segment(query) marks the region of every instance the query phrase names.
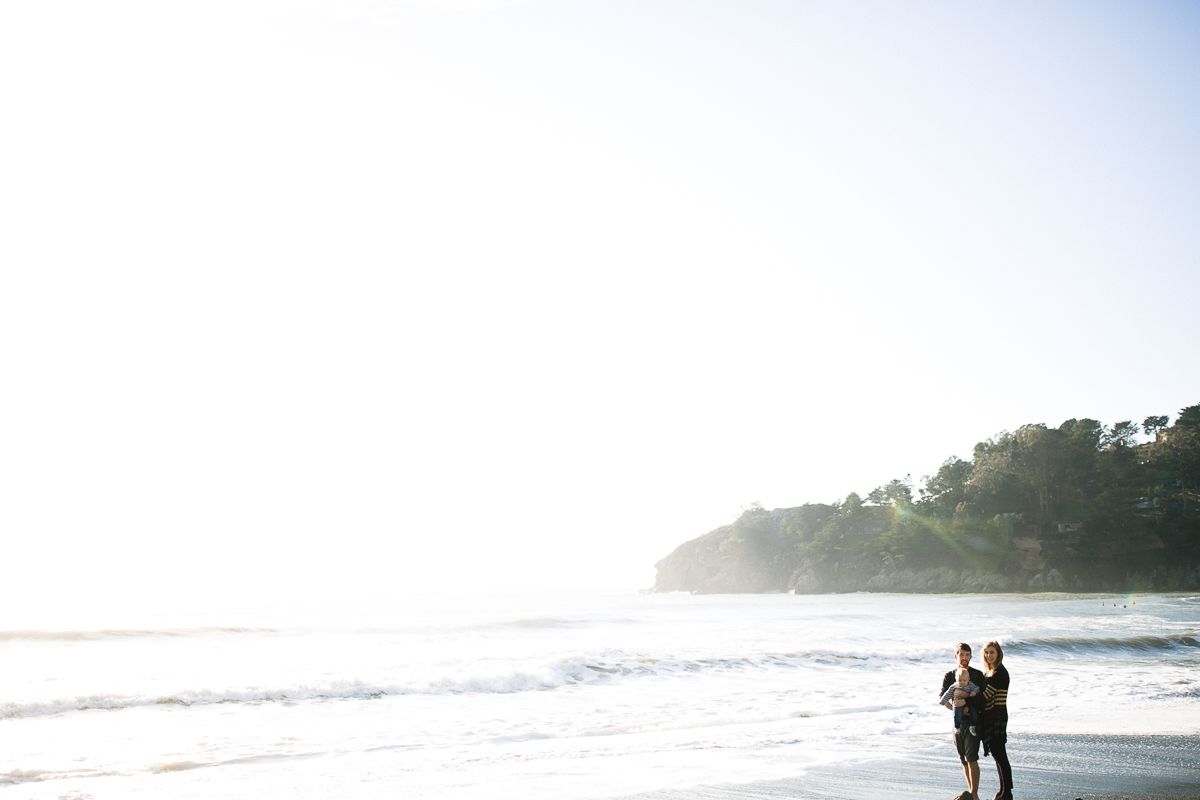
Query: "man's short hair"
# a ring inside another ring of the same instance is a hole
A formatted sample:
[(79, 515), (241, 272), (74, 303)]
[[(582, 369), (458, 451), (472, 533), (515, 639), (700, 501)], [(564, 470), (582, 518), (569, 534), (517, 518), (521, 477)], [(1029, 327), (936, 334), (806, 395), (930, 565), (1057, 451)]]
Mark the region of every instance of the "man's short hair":
[(964, 642), (960, 642), (956, 647), (956, 651), (964, 651), (970, 653), (972, 652), (972, 648), (969, 644)]

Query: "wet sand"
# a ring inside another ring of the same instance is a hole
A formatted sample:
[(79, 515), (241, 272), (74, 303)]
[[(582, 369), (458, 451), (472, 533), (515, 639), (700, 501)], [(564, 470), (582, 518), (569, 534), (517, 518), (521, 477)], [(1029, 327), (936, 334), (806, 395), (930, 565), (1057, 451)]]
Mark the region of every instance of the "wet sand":
[[(1200, 800), (1200, 736), (1163, 735), (1153, 736), (1010, 735), (1009, 753), (1014, 772), (1014, 797), (1018, 800), (1111, 800), (1133, 798)], [(962, 770), (947, 736), (942, 748), (932, 736), (913, 736), (911, 752), (903, 757), (808, 767), (803, 775), (787, 779), (662, 791), (636, 795), (637, 800), (751, 800), (783, 798), (798, 800), (916, 800), (920, 798), (952, 800), (966, 788)], [(999, 785), (991, 758), (981, 758), (980, 800), (991, 800)]]

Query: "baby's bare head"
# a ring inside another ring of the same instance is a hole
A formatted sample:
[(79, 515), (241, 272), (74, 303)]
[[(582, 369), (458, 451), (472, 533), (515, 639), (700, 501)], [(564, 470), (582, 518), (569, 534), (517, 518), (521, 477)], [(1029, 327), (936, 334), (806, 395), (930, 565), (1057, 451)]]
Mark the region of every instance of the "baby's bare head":
[(956, 671), (957, 683), (961, 686), (965, 686), (969, 681), (969, 671), (965, 668), (960, 668)]

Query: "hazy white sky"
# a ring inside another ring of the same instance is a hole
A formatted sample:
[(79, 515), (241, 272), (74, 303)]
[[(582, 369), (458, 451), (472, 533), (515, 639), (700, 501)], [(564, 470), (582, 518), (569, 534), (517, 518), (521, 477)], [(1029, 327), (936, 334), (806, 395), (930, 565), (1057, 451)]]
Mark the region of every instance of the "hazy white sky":
[(0, 336), (0, 516), (8, 598), (86, 604), (114, 593), (202, 604), (215, 593), (650, 585), (654, 561), (757, 500), (770, 507), (836, 499), (910, 473), (916, 478), (998, 430), (1086, 415), (1110, 423), (1200, 403), (1194, 348), (1200, 339), (1200, 7), (1193, 3), (858, 3), (515, 0), (511, 2), (206, 2), (9, 2), (0, 7)]

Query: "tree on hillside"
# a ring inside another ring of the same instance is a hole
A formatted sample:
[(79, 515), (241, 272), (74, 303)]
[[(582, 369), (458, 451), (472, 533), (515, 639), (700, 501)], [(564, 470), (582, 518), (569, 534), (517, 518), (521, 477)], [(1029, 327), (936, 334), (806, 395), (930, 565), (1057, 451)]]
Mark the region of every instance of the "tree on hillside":
[(898, 503), (912, 504), (911, 475), (904, 479), (894, 479), (885, 485), (877, 487), (868, 494), (867, 499), (873, 505), (883, 507), (889, 507)]
[(1127, 420), (1116, 423), (1104, 433), (1101, 444), (1106, 448), (1110, 450), (1121, 448), (1131, 448), (1136, 446), (1136, 436), (1139, 428), (1131, 421)]
[(1182, 409), (1174, 425), (1159, 432), (1157, 440), (1150, 448), (1151, 457), (1174, 476), (1179, 485), (1183, 512), (1187, 514), (1189, 494), (1195, 494), (1200, 486), (1200, 404)]
[(793, 520), (793, 528), (801, 542), (809, 541), (828, 523), (829, 519), (837, 513), (838, 509), (837, 505), (823, 504), (806, 504), (794, 509)]
[(1096, 420), (1072, 418), (1063, 422), (1058, 429), (1063, 438), (1062, 442), (1064, 450), (1057, 477), (1057, 498), (1056, 511), (1066, 517), (1078, 517), (1085, 513), (1089, 499), (1094, 496), (1101, 481), (1099, 450), (1104, 433), (1104, 426)]
[(863, 531), (868, 520), (878, 517), (878, 512), (867, 508), (858, 493), (851, 492), (836, 508), (834, 513), (830, 515), (825, 524), (803, 551), (810, 554), (831, 552), (851, 548), (854, 555), (861, 555), (865, 542), (856, 535)]
[(923, 480), (924, 485), (920, 490), (919, 510), (929, 516), (943, 518), (952, 517), (959, 505), (966, 501), (967, 487), (974, 464), (951, 455), (941, 466), (935, 476), (926, 476)]
[(892, 504), (912, 504), (912, 484), (911, 475), (906, 475), (905, 479), (894, 479), (887, 484), (885, 488), (885, 492), (888, 499)]
[(1147, 416), (1144, 420), (1142, 427), (1145, 434), (1151, 437), (1156, 437), (1158, 432), (1164, 429), (1168, 426), (1169, 416)]
[(989, 517), (1002, 513), (1018, 513), (1037, 530), (1041, 530), (1050, 517), (1051, 479), (1058, 474), (1065, 456), (1064, 439), (1060, 431), (1049, 430), (1044, 424), (1024, 425), (1013, 433), (1003, 433), (976, 446), (975, 465), (968, 484), (967, 499), (979, 515)]

